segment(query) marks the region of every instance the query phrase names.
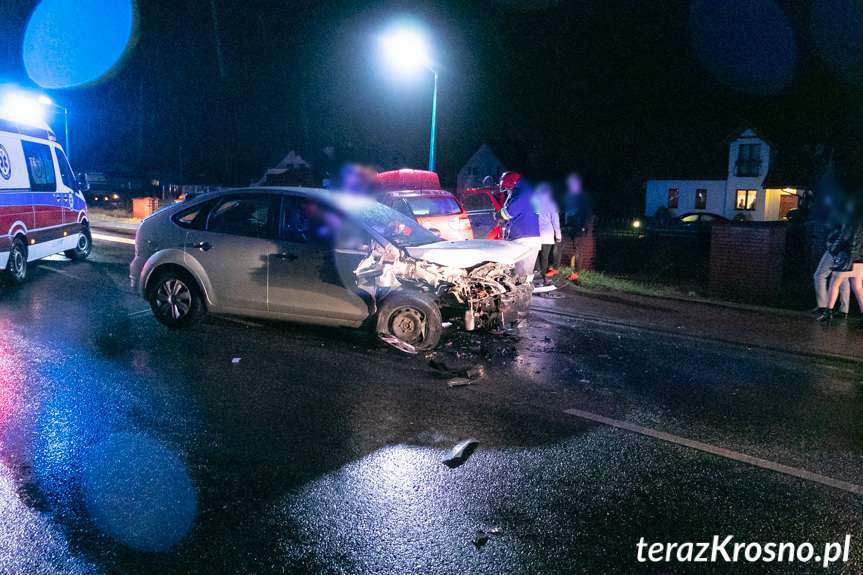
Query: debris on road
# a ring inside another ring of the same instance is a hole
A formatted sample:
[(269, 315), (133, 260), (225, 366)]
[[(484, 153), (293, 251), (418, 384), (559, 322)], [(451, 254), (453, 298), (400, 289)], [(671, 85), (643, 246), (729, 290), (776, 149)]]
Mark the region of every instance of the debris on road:
[(403, 352), (411, 354), (417, 354), (417, 349), (413, 346), (398, 339), (398, 338), (381, 333), (377, 333), (378, 337), (384, 342), (393, 347)]
[(453, 325), (452, 322), (443, 322), (442, 324), (442, 328), (448, 328), (452, 326)]
[(452, 388), (455, 387), (461, 387), (469, 385), (473, 382), (469, 379), (465, 378), (453, 378), (447, 381), (447, 385)]
[(241, 358), (236, 357), (232, 359), (232, 364), (238, 364), (241, 360)]
[(478, 549), (482, 548), (488, 542), (489, 538), (488, 536), (483, 534), (484, 535), (478, 535), (472, 542), (474, 546)]
[(468, 379), (472, 380), (476, 380), (485, 377), (486, 373), (484, 365), (480, 364), (465, 370), (465, 375)]
[(463, 464), (472, 454), (476, 449), (478, 445), (478, 441), (474, 439), (467, 439), (457, 444), (443, 461), (446, 466), (450, 468), (455, 468)]

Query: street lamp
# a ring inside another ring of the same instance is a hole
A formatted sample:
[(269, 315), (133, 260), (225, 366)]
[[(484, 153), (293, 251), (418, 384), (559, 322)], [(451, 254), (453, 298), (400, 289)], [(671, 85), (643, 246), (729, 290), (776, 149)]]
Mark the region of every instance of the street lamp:
[(429, 159), (429, 171), (434, 171), (435, 162), (434, 158), (435, 150), (436, 115), (438, 84), (438, 72), (433, 66), (428, 54), (427, 48), (423, 39), (418, 33), (408, 30), (400, 30), (384, 38), (382, 42), (388, 57), (395, 65), (402, 69), (414, 69), (421, 66), (432, 72), (434, 77), (434, 82)]
[(65, 139), (65, 150), (67, 159), (70, 157), (69, 142), (68, 109), (57, 104), (48, 96), (43, 94), (38, 97), (39, 103), (46, 106), (52, 106), (63, 111), (64, 115)]

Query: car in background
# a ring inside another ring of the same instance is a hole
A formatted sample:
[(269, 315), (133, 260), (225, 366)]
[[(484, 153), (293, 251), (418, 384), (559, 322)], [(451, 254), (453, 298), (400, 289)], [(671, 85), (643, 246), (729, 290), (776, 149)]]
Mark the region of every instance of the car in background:
[(462, 194), (462, 203), (469, 218), (472, 226), (475, 238), (498, 240), (502, 238), (501, 225), (496, 215), (502, 206), (491, 189), (484, 188), (466, 189)]
[(369, 198), (301, 188), (253, 188), (206, 193), (192, 200), (167, 207), (145, 219), (138, 228), (130, 274), (132, 289), (149, 301), (155, 317), (170, 328), (183, 328), (195, 322), (205, 311), (336, 326), (358, 327), (372, 322), (378, 334), (417, 350), (436, 347), (442, 332), (442, 317), (463, 322), (466, 330), (491, 329), (518, 321), (529, 307), (532, 285), (514, 274), (515, 263), (529, 255), (530, 249), (517, 243), (474, 240), (459, 242), (444, 241), (414, 220)]
[(464, 208), (452, 193), (441, 189), (437, 173), (421, 170), (403, 169), (379, 173), (376, 180), (376, 196), (379, 202), (418, 222), (422, 226), (439, 235), (441, 239), (453, 241), (471, 240), (475, 238), (470, 218)]
[(673, 219), (674, 224), (686, 226), (706, 226), (718, 223), (726, 223), (730, 221), (726, 218), (717, 214), (702, 212), (695, 212), (680, 215)]

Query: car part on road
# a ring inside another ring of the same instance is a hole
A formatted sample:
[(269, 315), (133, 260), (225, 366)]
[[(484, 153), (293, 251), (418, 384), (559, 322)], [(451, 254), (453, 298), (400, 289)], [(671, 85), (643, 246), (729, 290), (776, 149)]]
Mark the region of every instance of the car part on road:
[(463, 464), (472, 454), (478, 446), (478, 441), (474, 439), (468, 439), (458, 443), (443, 461), (444, 465), (450, 468), (456, 468)]
[(66, 250), (63, 254), (70, 259), (78, 261), (86, 259), (90, 255), (92, 248), (92, 237), (88, 226), (85, 225), (80, 231), (76, 247), (74, 249)]
[(378, 333), (378, 336), (382, 341), (395, 348), (406, 353), (413, 354), (417, 354), (417, 349), (413, 346), (409, 344), (404, 342), (393, 336), (387, 335), (382, 333)]
[(27, 259), (27, 249), (25, 243), (19, 237), (13, 240), (10, 250), (5, 277), (13, 284), (18, 285), (23, 283), (28, 279), (29, 273), (29, 269)]
[(187, 327), (199, 319), (205, 310), (199, 290), (186, 274), (171, 270), (160, 274), (151, 284), (149, 296), (150, 303), (154, 314), (159, 322), (171, 328), (178, 329)]
[(462, 387), (470, 385), (473, 382), (469, 379), (465, 378), (455, 378), (448, 380), (447, 385), (452, 388), (457, 387)]

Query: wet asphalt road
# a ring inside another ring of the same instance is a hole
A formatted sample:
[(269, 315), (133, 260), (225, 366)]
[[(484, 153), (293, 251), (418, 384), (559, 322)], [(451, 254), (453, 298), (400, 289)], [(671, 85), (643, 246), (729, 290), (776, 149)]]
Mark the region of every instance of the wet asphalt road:
[[(30, 285), (0, 290), (0, 573), (364, 573), (859, 572), (863, 567), (862, 496), (564, 414), (571, 407), (857, 484), (863, 484), (863, 407), (860, 365), (657, 335), (564, 316), (535, 313), (522, 334), (478, 337), (449, 330), (447, 344), (433, 358), (408, 356), (380, 344), (366, 332), (210, 317), (189, 332), (170, 332), (155, 322), (145, 303), (130, 292), (127, 275), (132, 245), (97, 243), (92, 259), (78, 264), (58, 256), (37, 266)], [(683, 542), (733, 535), (737, 541), (824, 542), (841, 540), (852, 534), (851, 560), (827, 570), (813, 564), (647, 564), (636, 561), (637, 540)], [(468, 387), (448, 388), (448, 374), (429, 367), (430, 358), (456, 368), (483, 363), (489, 375)], [(464, 464), (452, 470), (440, 463), (452, 446), (469, 437), (480, 445)], [(473, 544), (478, 531), (497, 530), (480, 549)]]

